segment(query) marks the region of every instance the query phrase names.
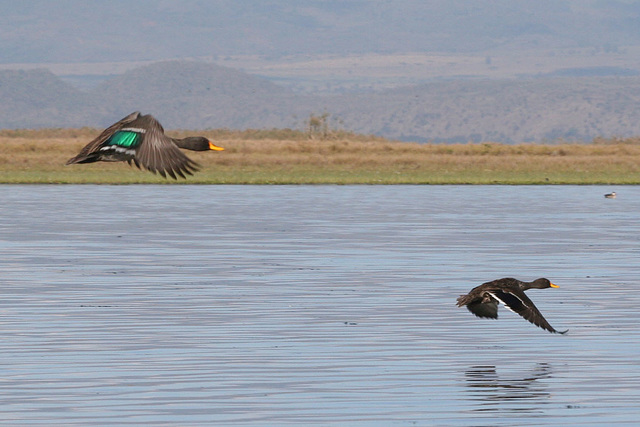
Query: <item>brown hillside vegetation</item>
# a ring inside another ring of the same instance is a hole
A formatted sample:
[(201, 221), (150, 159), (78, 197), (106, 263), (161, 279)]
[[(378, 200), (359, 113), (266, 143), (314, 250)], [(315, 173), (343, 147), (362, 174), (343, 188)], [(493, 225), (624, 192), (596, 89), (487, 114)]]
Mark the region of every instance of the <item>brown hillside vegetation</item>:
[[(202, 165), (201, 171), (180, 183), (217, 184), (522, 184), (640, 184), (640, 139), (597, 140), (589, 144), (557, 143), (551, 144), (524, 144), (508, 145), (495, 143), (443, 144), (423, 144), (392, 141), (374, 137), (336, 132), (325, 139), (311, 138), (305, 132), (286, 130), (232, 132), (225, 130), (169, 132), (175, 136), (204, 134), (226, 148), (224, 152), (206, 153), (187, 152), (188, 156)], [(119, 162), (64, 166), (65, 162), (99, 132), (93, 129), (76, 129), (22, 130), (0, 131), (0, 183), (174, 183)]]

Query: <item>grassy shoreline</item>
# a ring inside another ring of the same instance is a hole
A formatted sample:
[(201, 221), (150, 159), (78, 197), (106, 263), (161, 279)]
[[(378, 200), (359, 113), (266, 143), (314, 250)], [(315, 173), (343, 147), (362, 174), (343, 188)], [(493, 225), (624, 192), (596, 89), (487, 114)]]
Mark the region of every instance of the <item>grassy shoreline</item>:
[(186, 153), (189, 157), (201, 164), (201, 170), (186, 180), (166, 179), (121, 163), (105, 163), (65, 166), (66, 160), (76, 154), (79, 149), (99, 133), (98, 129), (63, 129), (0, 131), (0, 183), (11, 184), (266, 184), (506, 184), (517, 185), (572, 184), (640, 184), (640, 139), (610, 140), (597, 140), (589, 144), (556, 143), (552, 144), (523, 144), (509, 145), (493, 143), (467, 144), (421, 144), (390, 141), (374, 137), (341, 133), (324, 140), (309, 139), (306, 133), (286, 130), (262, 131), (177, 131), (169, 133), (176, 136), (200, 134), (210, 137), (225, 148), (224, 152)]

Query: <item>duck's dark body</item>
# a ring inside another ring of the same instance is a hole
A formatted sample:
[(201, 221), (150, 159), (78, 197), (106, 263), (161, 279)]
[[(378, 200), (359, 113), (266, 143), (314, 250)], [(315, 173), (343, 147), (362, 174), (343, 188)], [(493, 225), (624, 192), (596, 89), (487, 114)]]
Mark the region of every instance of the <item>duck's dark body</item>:
[(152, 115), (143, 115), (139, 112), (134, 112), (104, 130), (99, 136), (84, 147), (77, 156), (70, 159), (66, 164), (87, 163), (102, 161), (127, 161), (130, 165), (132, 161), (137, 167), (141, 165), (151, 172), (158, 173), (164, 177), (168, 175), (175, 179), (179, 176), (185, 179), (185, 174), (191, 175), (198, 169), (198, 165), (178, 149), (185, 148), (193, 151), (222, 150), (204, 137), (189, 137), (182, 139), (176, 139), (166, 136), (160, 123)]
[(471, 313), (482, 318), (498, 319), (498, 303), (504, 304), (506, 308), (518, 314), (533, 324), (550, 332), (563, 334), (568, 331), (558, 332), (546, 320), (530, 299), (526, 295), (524, 291), (533, 288), (541, 289), (558, 286), (553, 284), (547, 279), (541, 278), (531, 282), (525, 282), (512, 278), (504, 278), (485, 283), (472, 289), (467, 295), (461, 295), (457, 300), (457, 307), (466, 306)]

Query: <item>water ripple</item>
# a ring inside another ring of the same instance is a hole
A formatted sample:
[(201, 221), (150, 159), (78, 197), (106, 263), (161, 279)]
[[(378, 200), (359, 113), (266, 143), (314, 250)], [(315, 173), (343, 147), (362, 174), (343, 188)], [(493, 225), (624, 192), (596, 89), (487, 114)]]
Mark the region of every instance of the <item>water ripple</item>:
[[(640, 371), (637, 360), (639, 331), (637, 261), (640, 250), (640, 187), (624, 187), (614, 201), (601, 197), (609, 188), (593, 186), (514, 187), (450, 186), (0, 186), (2, 220), (0, 246), (3, 292), (0, 302), (1, 351), (0, 420), (13, 425), (222, 425), (574, 425), (633, 424), (640, 415)], [(554, 327), (571, 330), (564, 336), (549, 334), (502, 309), (499, 321), (481, 320), (455, 307), (455, 298), (480, 282), (509, 275), (527, 280), (546, 275), (562, 288), (528, 293)]]

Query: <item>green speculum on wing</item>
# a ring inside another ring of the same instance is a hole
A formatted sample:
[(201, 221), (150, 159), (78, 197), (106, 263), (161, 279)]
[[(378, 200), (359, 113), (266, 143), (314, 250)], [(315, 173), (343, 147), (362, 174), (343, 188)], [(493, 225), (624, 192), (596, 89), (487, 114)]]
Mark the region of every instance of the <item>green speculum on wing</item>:
[(118, 131), (109, 139), (106, 145), (115, 146), (113, 145), (128, 148), (133, 148), (137, 147), (140, 143), (141, 136), (139, 133), (130, 131)]

